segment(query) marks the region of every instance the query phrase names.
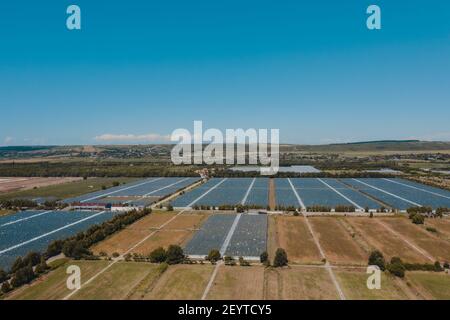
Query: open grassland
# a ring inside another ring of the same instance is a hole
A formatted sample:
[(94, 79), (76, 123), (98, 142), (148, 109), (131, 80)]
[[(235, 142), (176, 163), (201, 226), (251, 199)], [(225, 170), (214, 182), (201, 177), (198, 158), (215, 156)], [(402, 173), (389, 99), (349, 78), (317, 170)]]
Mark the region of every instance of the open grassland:
[(412, 284), (426, 299), (450, 300), (450, 274), (440, 273), (418, 272), (408, 272), (406, 276), (406, 280)]
[(150, 293), (160, 277), (167, 269), (169, 267), (165, 264), (159, 264), (161, 265), (152, 266), (146, 276), (128, 293), (126, 299), (131, 300), (140, 300), (144, 299), (146, 295)]
[(66, 270), (69, 265), (75, 265), (80, 267), (81, 273), (81, 282), (82, 284), (105, 267), (110, 262), (106, 261), (69, 261), (55, 270), (41, 277), (29, 285), (26, 285), (13, 292), (7, 296), (7, 299), (30, 300), (51, 300), (62, 299), (71, 292), (66, 285), (68, 274), (66, 274)]
[(425, 222), (425, 226), (435, 228), (437, 231), (437, 235), (441, 238), (450, 241), (450, 219), (448, 218), (439, 218), (437, 219), (426, 219)]
[(159, 265), (137, 262), (118, 262), (105, 272), (99, 275), (96, 279), (85, 286), (70, 298), (72, 299), (81, 300), (97, 300), (120, 299), (126, 299), (141, 282), (148, 277), (155, 279), (159, 275), (160, 271)]
[(335, 288), (327, 271), (325, 268), (296, 266), (295, 267), (279, 269), (266, 269), (265, 280), (265, 298), (271, 300), (280, 300), (333, 300), (339, 298)]
[(143, 255), (148, 255), (155, 249), (159, 247), (167, 248), (170, 245), (177, 245), (182, 246), (193, 236), (193, 231), (183, 230), (162, 230), (154, 232), (154, 234), (132, 250), (131, 253), (137, 253)]
[(82, 177), (20, 177), (9, 178), (0, 177), (0, 193), (8, 192), (12, 192), (38, 188), (67, 183), (75, 181), (82, 180)]
[(136, 230), (148, 230), (158, 228), (171, 219), (175, 216), (175, 212), (152, 212), (152, 213), (139, 220), (127, 227), (127, 229)]
[(175, 229), (175, 230), (180, 229), (188, 229), (192, 230), (195, 229), (199, 229), (201, 225), (206, 219), (209, 215), (200, 213), (201, 214), (193, 213), (184, 213), (180, 215), (175, 219), (170, 222), (163, 228), (164, 230)]
[(269, 218), (269, 230), (268, 245), (270, 258), (272, 261), (277, 248), (283, 248), (286, 250), (290, 263), (297, 263), (302, 264), (315, 263), (313, 264), (321, 263), (321, 258), (320, 253), (309, 231), (305, 222), (305, 218), (292, 216), (270, 215)]
[(218, 299), (219, 300), (225, 299), (226, 300), (230, 299), (235, 300), (259, 300), (264, 298), (264, 275), (265, 271), (263, 267), (251, 267), (229, 266), (220, 266), (212, 287), (211, 288), (206, 298), (212, 300)]
[(327, 260), (334, 264), (347, 265), (367, 265), (368, 256), (342, 225), (335, 217), (313, 217), (308, 218), (312, 226), (317, 238), (323, 249), (327, 258)]
[(93, 252), (97, 254), (104, 252), (110, 255), (115, 252), (122, 254), (126, 252), (135, 245), (148, 236), (151, 235), (148, 239), (133, 249), (131, 253), (137, 253), (147, 255), (153, 250), (159, 247), (167, 248), (170, 245), (183, 245), (192, 237), (195, 229), (198, 229), (201, 224), (206, 218), (206, 214), (194, 214), (188, 213), (179, 215), (160, 230), (159, 228), (171, 219), (175, 217), (176, 213), (172, 212), (155, 212), (148, 215), (124, 229), (92, 247)]
[(157, 228), (164, 224), (165, 222), (174, 217), (175, 213), (167, 213), (155, 212), (146, 216), (127, 227), (95, 245), (91, 248), (94, 253), (97, 254), (104, 252), (110, 255), (115, 252), (121, 254), (129, 250), (133, 246), (151, 233)]
[(103, 186), (108, 187), (112, 187), (114, 182), (125, 183), (135, 181), (135, 178), (91, 178), (91, 179), (75, 181), (61, 184), (48, 186), (35, 189), (5, 193), (0, 195), (0, 200), (4, 200), (16, 198), (47, 197), (55, 197), (58, 199), (62, 199), (76, 197), (88, 193), (101, 190)]
[(347, 299), (356, 300), (403, 300), (408, 299), (408, 294), (403, 290), (404, 286), (396, 283), (401, 281), (386, 273), (381, 272), (381, 288), (371, 290), (367, 288), (367, 280), (370, 275), (365, 273), (365, 270), (345, 269), (336, 269), (335, 272), (336, 276)]
[(356, 231), (358, 233), (368, 242), (372, 250), (375, 249), (381, 251), (387, 260), (395, 256), (400, 257), (403, 261), (413, 263), (425, 263), (430, 261), (421, 254), (414, 250), (405, 242), (397, 237), (376, 221), (377, 218), (355, 217), (351, 218), (346, 218), (346, 221), (351, 224)]
[(174, 266), (170, 266), (168, 270), (164, 272), (153, 288), (149, 293), (144, 295), (143, 299), (155, 300), (171, 300), (200, 299), (202, 296), (213, 270), (214, 266), (210, 265), (176, 265)]
[(380, 218), (382, 221), (401, 235), (416, 245), (420, 248), (424, 250), (434, 258), (440, 261), (450, 261), (450, 242), (440, 239), (429, 232), (425, 230), (421, 227), (413, 224), (410, 219), (405, 218), (398, 217), (394, 218)]

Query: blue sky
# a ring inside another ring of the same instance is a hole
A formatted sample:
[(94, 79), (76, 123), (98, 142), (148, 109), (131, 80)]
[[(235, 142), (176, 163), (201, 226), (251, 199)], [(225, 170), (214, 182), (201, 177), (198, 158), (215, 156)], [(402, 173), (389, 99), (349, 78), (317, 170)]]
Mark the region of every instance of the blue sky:
[[(193, 129), (193, 120), (203, 120), (205, 128), (279, 128), (281, 142), (311, 144), (386, 139), (450, 140), (450, 2), (446, 0), (396, 0), (289, 1), (243, 0), (213, 1), (209, 0), (125, 1), (72, 0), (20, 1), (0, 1), (0, 145), (130, 143), (162, 142), (176, 128)], [(80, 5), (82, 13), (82, 31), (68, 31), (65, 24), (67, 7), (70, 3)], [(366, 27), (366, 7), (375, 3), (382, 8), (382, 31), (369, 31)]]

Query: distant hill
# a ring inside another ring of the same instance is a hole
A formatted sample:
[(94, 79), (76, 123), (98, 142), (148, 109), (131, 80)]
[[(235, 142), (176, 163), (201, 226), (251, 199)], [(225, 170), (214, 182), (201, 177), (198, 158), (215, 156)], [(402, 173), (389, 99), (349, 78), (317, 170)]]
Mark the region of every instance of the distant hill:
[[(110, 145), (88, 146), (26, 146), (0, 147), (0, 159), (15, 158), (21, 158), (23, 159), (35, 157), (87, 157), (94, 155), (105, 158), (116, 159), (142, 158), (149, 157), (154, 158), (169, 157), (173, 144), (150, 144), (148, 145)], [(450, 142), (434, 142), (414, 140), (383, 140), (379, 141), (367, 141), (337, 144), (319, 145), (306, 145), (280, 144), (280, 152), (284, 153), (289, 152), (335, 153), (354, 152), (381, 152), (385, 151), (394, 152), (424, 152), (428, 151), (433, 152), (450, 150)]]
[(450, 142), (434, 142), (414, 140), (383, 140), (381, 141), (371, 141), (322, 145), (294, 145), (286, 146), (281, 150), (286, 151), (293, 150), (297, 151), (322, 152), (353, 152), (388, 151), (427, 151), (450, 150)]

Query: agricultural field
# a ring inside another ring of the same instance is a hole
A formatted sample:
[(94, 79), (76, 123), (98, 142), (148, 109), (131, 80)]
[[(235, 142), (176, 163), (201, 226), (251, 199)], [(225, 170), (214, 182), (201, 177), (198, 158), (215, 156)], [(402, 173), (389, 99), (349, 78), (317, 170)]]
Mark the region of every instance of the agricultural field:
[(446, 240), (450, 240), (450, 219), (448, 218), (442, 218), (440, 219), (426, 219), (425, 222), (425, 227), (428, 228), (430, 227), (436, 229), (437, 233), (436, 231), (437, 236), (441, 238)]
[(390, 232), (382, 225), (378, 222), (378, 218), (356, 217), (345, 219), (354, 229), (369, 245), (371, 250), (379, 250), (384, 254), (385, 258), (389, 260), (393, 257), (400, 257), (403, 261), (411, 263), (425, 263), (430, 262), (428, 258), (410, 247), (407, 243)]
[(213, 270), (214, 266), (210, 265), (177, 265), (169, 267), (167, 271), (166, 270), (150, 292), (142, 298), (146, 300), (171, 300), (200, 299), (202, 296)]
[(408, 218), (380, 218), (381, 221), (400, 235), (405, 240), (410, 242), (431, 257), (430, 262), (439, 261), (450, 261), (450, 242), (441, 239), (422, 228), (413, 224)]
[(34, 281), (29, 285), (24, 286), (13, 292), (7, 296), (7, 299), (18, 300), (51, 300), (62, 299), (66, 296), (72, 292), (66, 286), (67, 277), (66, 268), (70, 265), (75, 265), (80, 267), (82, 277), (81, 278), (81, 285), (108, 265), (108, 261), (69, 261), (55, 270)]
[[(351, 206), (361, 211), (367, 209), (376, 210), (383, 206), (390, 208), (402, 210), (415, 206), (450, 207), (450, 191), (432, 187), (407, 180), (398, 178), (387, 179), (383, 178), (347, 178), (343, 179), (325, 178), (279, 178), (271, 179), (259, 178), (213, 178), (199, 187), (187, 192), (173, 201), (174, 207), (190, 207), (194, 204), (215, 207), (222, 205), (257, 205), (265, 209), (268, 205), (289, 206), (305, 208), (315, 206), (325, 206), (333, 209), (339, 206)], [(270, 187), (273, 186), (274, 192), (270, 196)]]
[(406, 279), (425, 299), (429, 299), (450, 300), (450, 274), (440, 273), (418, 272), (408, 272), (406, 278)]
[(0, 268), (8, 270), (17, 257), (24, 256), (31, 251), (44, 251), (52, 241), (69, 237), (87, 229), (91, 226), (97, 224), (107, 221), (114, 217), (119, 212), (105, 211), (98, 212), (78, 211), (26, 211), (16, 214), (0, 217)]
[(359, 246), (357, 242), (342, 225), (339, 221), (340, 218), (328, 217), (310, 217), (309, 220), (328, 261), (334, 264), (347, 265), (366, 265), (368, 260), (368, 254)]
[[(201, 224), (206, 219), (207, 215), (200, 213), (184, 213), (177, 216), (175, 212), (154, 212), (149, 215), (137, 221), (126, 228), (97, 244), (92, 248), (93, 252), (97, 254), (103, 252), (110, 255), (115, 252), (122, 254), (128, 251), (133, 247), (130, 253), (137, 253), (147, 255), (153, 250), (159, 247), (167, 247), (172, 244), (180, 245), (184, 245), (187, 240), (191, 238), (194, 232)], [(149, 238), (134, 248), (134, 246), (147, 237)]]
[(272, 260), (277, 248), (283, 248), (286, 250), (290, 263), (299, 264), (314, 264), (321, 263), (322, 258), (313, 238), (306, 225), (304, 217), (287, 216), (277, 215), (270, 215), (269, 219), (268, 250), (269, 256)]
[(325, 268), (311, 267), (301, 267), (295, 266), (295, 267), (279, 269), (270, 269), (266, 270), (265, 279), (265, 298), (271, 300), (276, 300), (280, 299), (285, 300), (331, 300), (340, 299), (326, 269)]
[(194, 183), (200, 179), (196, 178), (169, 178), (157, 177), (155, 178), (150, 178), (136, 181), (132, 183), (95, 192), (88, 193), (77, 197), (65, 199), (63, 202), (68, 204), (76, 202), (83, 203), (107, 199), (112, 196), (116, 199), (119, 197), (130, 199), (123, 202), (132, 205), (138, 205), (140, 200), (141, 201), (147, 197), (164, 197), (169, 195)]
[(131, 182), (137, 180), (134, 178), (89, 178), (89, 179), (42, 187), (21, 191), (2, 193), (0, 195), (0, 200), (3, 200), (19, 198), (40, 198), (53, 197), (59, 199), (63, 199), (81, 196), (81, 195), (101, 190), (103, 186), (112, 188), (113, 182), (118, 182), (121, 184)]
[(406, 289), (406, 285), (399, 283), (402, 281), (386, 273), (381, 273), (381, 289), (369, 290), (366, 284), (368, 276), (363, 268), (362, 270), (340, 268), (335, 270), (336, 275), (344, 293), (347, 298), (353, 300), (404, 300), (412, 298), (412, 293)]
[(221, 265), (219, 269), (212, 286), (206, 298), (212, 300), (231, 300), (229, 299), (238, 300), (242, 299), (249, 300), (262, 300), (264, 297), (264, 285), (265, 269), (262, 267), (251, 267), (227, 266)]
[(267, 215), (247, 214), (212, 214), (187, 244), (184, 249), (186, 254), (192, 257), (205, 257), (212, 249), (219, 250), (222, 255), (237, 257), (242, 256), (248, 258), (254, 258), (259, 259), (260, 254), (267, 250)]
[[(270, 179), (266, 178), (213, 178), (200, 187), (195, 189), (176, 199), (172, 204), (176, 207), (189, 207), (191, 202), (197, 198), (201, 197), (196, 203), (197, 205), (201, 205), (217, 207), (221, 205), (236, 205), (240, 204), (265, 208), (269, 205), (269, 183)], [(202, 194), (205, 194), (202, 198)]]
[(82, 180), (82, 178), (78, 177), (53, 177), (49, 178), (43, 177), (0, 177), (0, 193), (14, 192), (32, 189), (45, 187), (54, 185), (58, 185), (72, 182)]

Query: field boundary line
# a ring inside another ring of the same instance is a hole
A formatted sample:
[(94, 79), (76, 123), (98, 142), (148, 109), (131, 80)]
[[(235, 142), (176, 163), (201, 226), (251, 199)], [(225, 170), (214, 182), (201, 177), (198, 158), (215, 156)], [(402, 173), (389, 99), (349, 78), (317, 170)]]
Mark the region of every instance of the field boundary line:
[(365, 185), (374, 189), (380, 191), (384, 193), (392, 196), (399, 199), (407, 202), (414, 205), (415, 206), (421, 207), (422, 205), (402, 197), (394, 194), (385, 190), (374, 186), (364, 182), (358, 179), (352, 178), (353, 180)]
[(219, 251), (222, 257), (224, 255), (228, 247), (232, 237), (234, 233), (242, 215), (241, 213), (237, 215), (236, 216), (224, 241)]
[(201, 298), (201, 300), (205, 300), (213, 284), (218, 272), (218, 270), (223, 263), (222, 261), (219, 261), (216, 265), (205, 289)]
[[(208, 194), (220, 185), (225, 182), (228, 178), (224, 178), (201, 195), (186, 206), (188, 207), (186, 208), (190, 208), (197, 202)], [(184, 210), (186, 210), (185, 208)]]
[(441, 197), (448, 199), (450, 199), (450, 197), (442, 195), (438, 193), (424, 189), (417, 187), (413, 186), (403, 183), (386, 178), (382, 178), (382, 179), (390, 182), (414, 189), (424, 192), (428, 193)]
[(25, 221), (36, 217), (41, 216), (45, 214), (46, 214), (56, 211), (54, 210), (51, 210), (43, 212), (33, 215), (23, 218), (15, 220), (5, 223), (1, 225), (0, 226), (1, 227), (7, 226), (10, 225), (21, 222), (21, 221)]
[[(142, 199), (156, 192), (163, 190), (167, 188), (169, 188), (173, 186), (189, 179), (189, 177), (187, 178), (185, 178), (169, 185), (167, 185), (156, 190), (154, 190), (141, 196), (137, 196), (138, 200), (141, 199)], [(123, 203), (129, 203), (137, 200), (135, 199), (131, 200), (129, 200)]]
[(355, 202), (346, 196), (344, 195), (339, 191), (330, 185), (320, 178), (317, 178), (317, 180), (318, 180), (333, 191), (352, 204), (357, 207), (357, 208), (362, 210), (363, 208)]
[(256, 180), (256, 178), (253, 178), (253, 179), (249, 187), (244, 196), (244, 197), (241, 202), (242, 205), (245, 205), (245, 201), (246, 202), (249, 195), (251, 191)]
[(10, 247), (6, 249), (0, 250), (0, 255), (4, 253), (15, 249), (35, 241), (62, 230), (71, 227), (80, 223), (88, 220), (105, 213), (107, 211), (103, 211), (96, 214), (87, 217), (82, 219), (53, 230), (30, 239), (23, 242)]
[(428, 252), (416, 245), (411, 242), (402, 235), (383, 222), (379, 220), (376, 219), (376, 221), (393, 234), (398, 238), (405, 242), (406, 244), (426, 258), (433, 262), (436, 261)]
[[(89, 279), (85, 283), (81, 284), (80, 288), (74, 290), (62, 299), (65, 300), (69, 299), (86, 285), (90, 283), (110, 268), (119, 261), (121, 261), (125, 255), (129, 253), (138, 246), (147, 240), (167, 225), (179, 216), (186, 211), (190, 211), (187, 208), (182, 210), (177, 214), (167, 221), (162, 224), (155, 230), (154, 230), (148, 235), (132, 246), (125, 252), (115, 259), (107, 266)], [(227, 179), (225, 178), (211, 188), (207, 190), (204, 194), (195, 199), (190, 205), (194, 204), (213, 189), (222, 183)]]
[(107, 193), (106, 193), (96, 196), (84, 200), (78, 201), (81, 203), (85, 203), (85, 202), (97, 199), (103, 197), (113, 194), (123, 191), (135, 188), (146, 184), (158, 181), (164, 178), (161, 177), (159, 178), (155, 178), (145, 182), (134, 185), (117, 190)]
[(305, 206), (303, 201), (297, 192), (295, 188), (290, 179), (291, 178), (287, 178), (288, 181), (294, 194), (296, 197), (302, 209), (305, 210), (306, 208), (306, 206)]

